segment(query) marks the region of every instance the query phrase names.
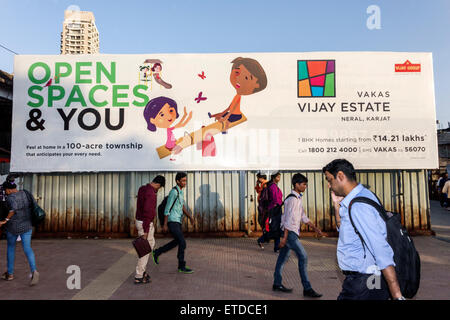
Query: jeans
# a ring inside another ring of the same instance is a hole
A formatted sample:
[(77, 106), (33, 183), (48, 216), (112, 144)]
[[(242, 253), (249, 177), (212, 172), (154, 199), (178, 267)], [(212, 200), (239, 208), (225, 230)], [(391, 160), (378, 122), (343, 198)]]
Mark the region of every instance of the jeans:
[[(259, 238), (257, 239), (258, 243), (263, 243), (270, 242), (270, 239), (267, 239), (265, 233), (263, 233), (263, 235)], [(274, 239), (274, 250), (275, 252), (279, 250), (280, 238), (276, 239)]]
[(282, 272), (284, 265), (288, 260), (290, 255), (290, 250), (292, 250), (296, 253), (298, 260), (298, 266), (299, 272), (304, 290), (308, 290), (312, 288), (307, 275), (307, 256), (306, 252), (298, 238), (298, 236), (295, 232), (289, 231), (287, 241), (285, 246), (281, 249), (277, 260), (276, 267), (274, 274), (274, 285), (282, 285)]
[(158, 256), (164, 253), (169, 251), (177, 246), (178, 246), (178, 252), (177, 256), (178, 260), (178, 268), (184, 268), (186, 264), (184, 257), (184, 252), (186, 248), (186, 242), (182, 230), (182, 224), (175, 222), (168, 222), (168, 227), (174, 239), (170, 242), (163, 246), (155, 250), (155, 255)]
[[(22, 246), (30, 267), (32, 274), (36, 269), (35, 256), (33, 251), (31, 247), (31, 242), (32, 230), (25, 233), (20, 234)], [(7, 270), (8, 274), (14, 274), (15, 255), (16, 241), (18, 236), (10, 233), (11, 232), (6, 232), (7, 238)]]
[(383, 276), (380, 275), (381, 279), (379, 279), (380, 286), (378, 290), (375, 286), (375, 288), (370, 289), (368, 284), (368, 280), (369, 280), (369, 284), (373, 283), (372, 279), (368, 278), (372, 276), (371, 274), (359, 274), (355, 275), (347, 275), (343, 283), (342, 290), (337, 300), (388, 300), (390, 296), (389, 290), (386, 282)]

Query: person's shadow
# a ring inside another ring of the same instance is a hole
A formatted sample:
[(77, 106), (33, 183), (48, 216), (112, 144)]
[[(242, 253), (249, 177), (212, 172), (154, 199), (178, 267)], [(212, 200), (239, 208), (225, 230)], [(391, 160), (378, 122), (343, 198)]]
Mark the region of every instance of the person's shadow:
[(215, 192), (211, 192), (211, 186), (208, 184), (204, 184), (199, 187), (200, 194), (195, 203), (195, 213), (194, 218), (196, 222), (196, 231), (201, 232), (221, 232), (226, 231), (225, 226), (225, 210), (219, 194)]

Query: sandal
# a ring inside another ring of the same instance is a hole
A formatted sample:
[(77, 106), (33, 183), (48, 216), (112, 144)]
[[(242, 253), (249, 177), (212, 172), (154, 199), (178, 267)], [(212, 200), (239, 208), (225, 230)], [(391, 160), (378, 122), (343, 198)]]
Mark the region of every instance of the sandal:
[(13, 275), (8, 273), (9, 272), (5, 272), (2, 276), (2, 279), (8, 281), (10, 281), (14, 279), (14, 276)]
[(145, 284), (150, 282), (150, 277), (145, 271), (142, 278), (136, 278), (135, 276), (135, 280), (134, 283), (137, 284)]

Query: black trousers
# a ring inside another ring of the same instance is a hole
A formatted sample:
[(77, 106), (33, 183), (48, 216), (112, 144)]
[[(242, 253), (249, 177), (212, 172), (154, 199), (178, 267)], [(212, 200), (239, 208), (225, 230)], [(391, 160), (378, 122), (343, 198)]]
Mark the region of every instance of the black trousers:
[(343, 283), (342, 291), (336, 300), (388, 300), (390, 296), (389, 290), (386, 281), (382, 275), (378, 276), (378, 278), (374, 278), (375, 276), (368, 274), (363, 274), (359, 273), (357, 274), (347, 275)]
[(182, 230), (182, 224), (175, 222), (168, 222), (168, 228), (174, 239), (170, 242), (163, 246), (155, 250), (155, 254), (159, 256), (163, 253), (167, 252), (178, 246), (178, 252), (177, 256), (178, 260), (178, 268), (184, 268), (186, 264), (184, 257), (184, 252), (186, 248), (186, 242)]

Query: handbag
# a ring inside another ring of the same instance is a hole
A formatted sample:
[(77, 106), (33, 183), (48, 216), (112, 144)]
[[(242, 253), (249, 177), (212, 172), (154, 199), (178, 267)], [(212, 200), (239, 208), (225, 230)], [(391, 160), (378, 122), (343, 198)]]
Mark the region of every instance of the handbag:
[(152, 252), (152, 250), (148, 240), (141, 238), (143, 237), (139, 237), (134, 240), (133, 241), (132, 243), (134, 247), (135, 248), (139, 258), (141, 258)]
[(25, 193), (30, 203), (31, 213), (31, 218), (32, 226), (35, 227), (37, 226), (45, 220), (46, 214), (44, 210), (34, 201), (33, 196), (27, 190), (23, 190)]

